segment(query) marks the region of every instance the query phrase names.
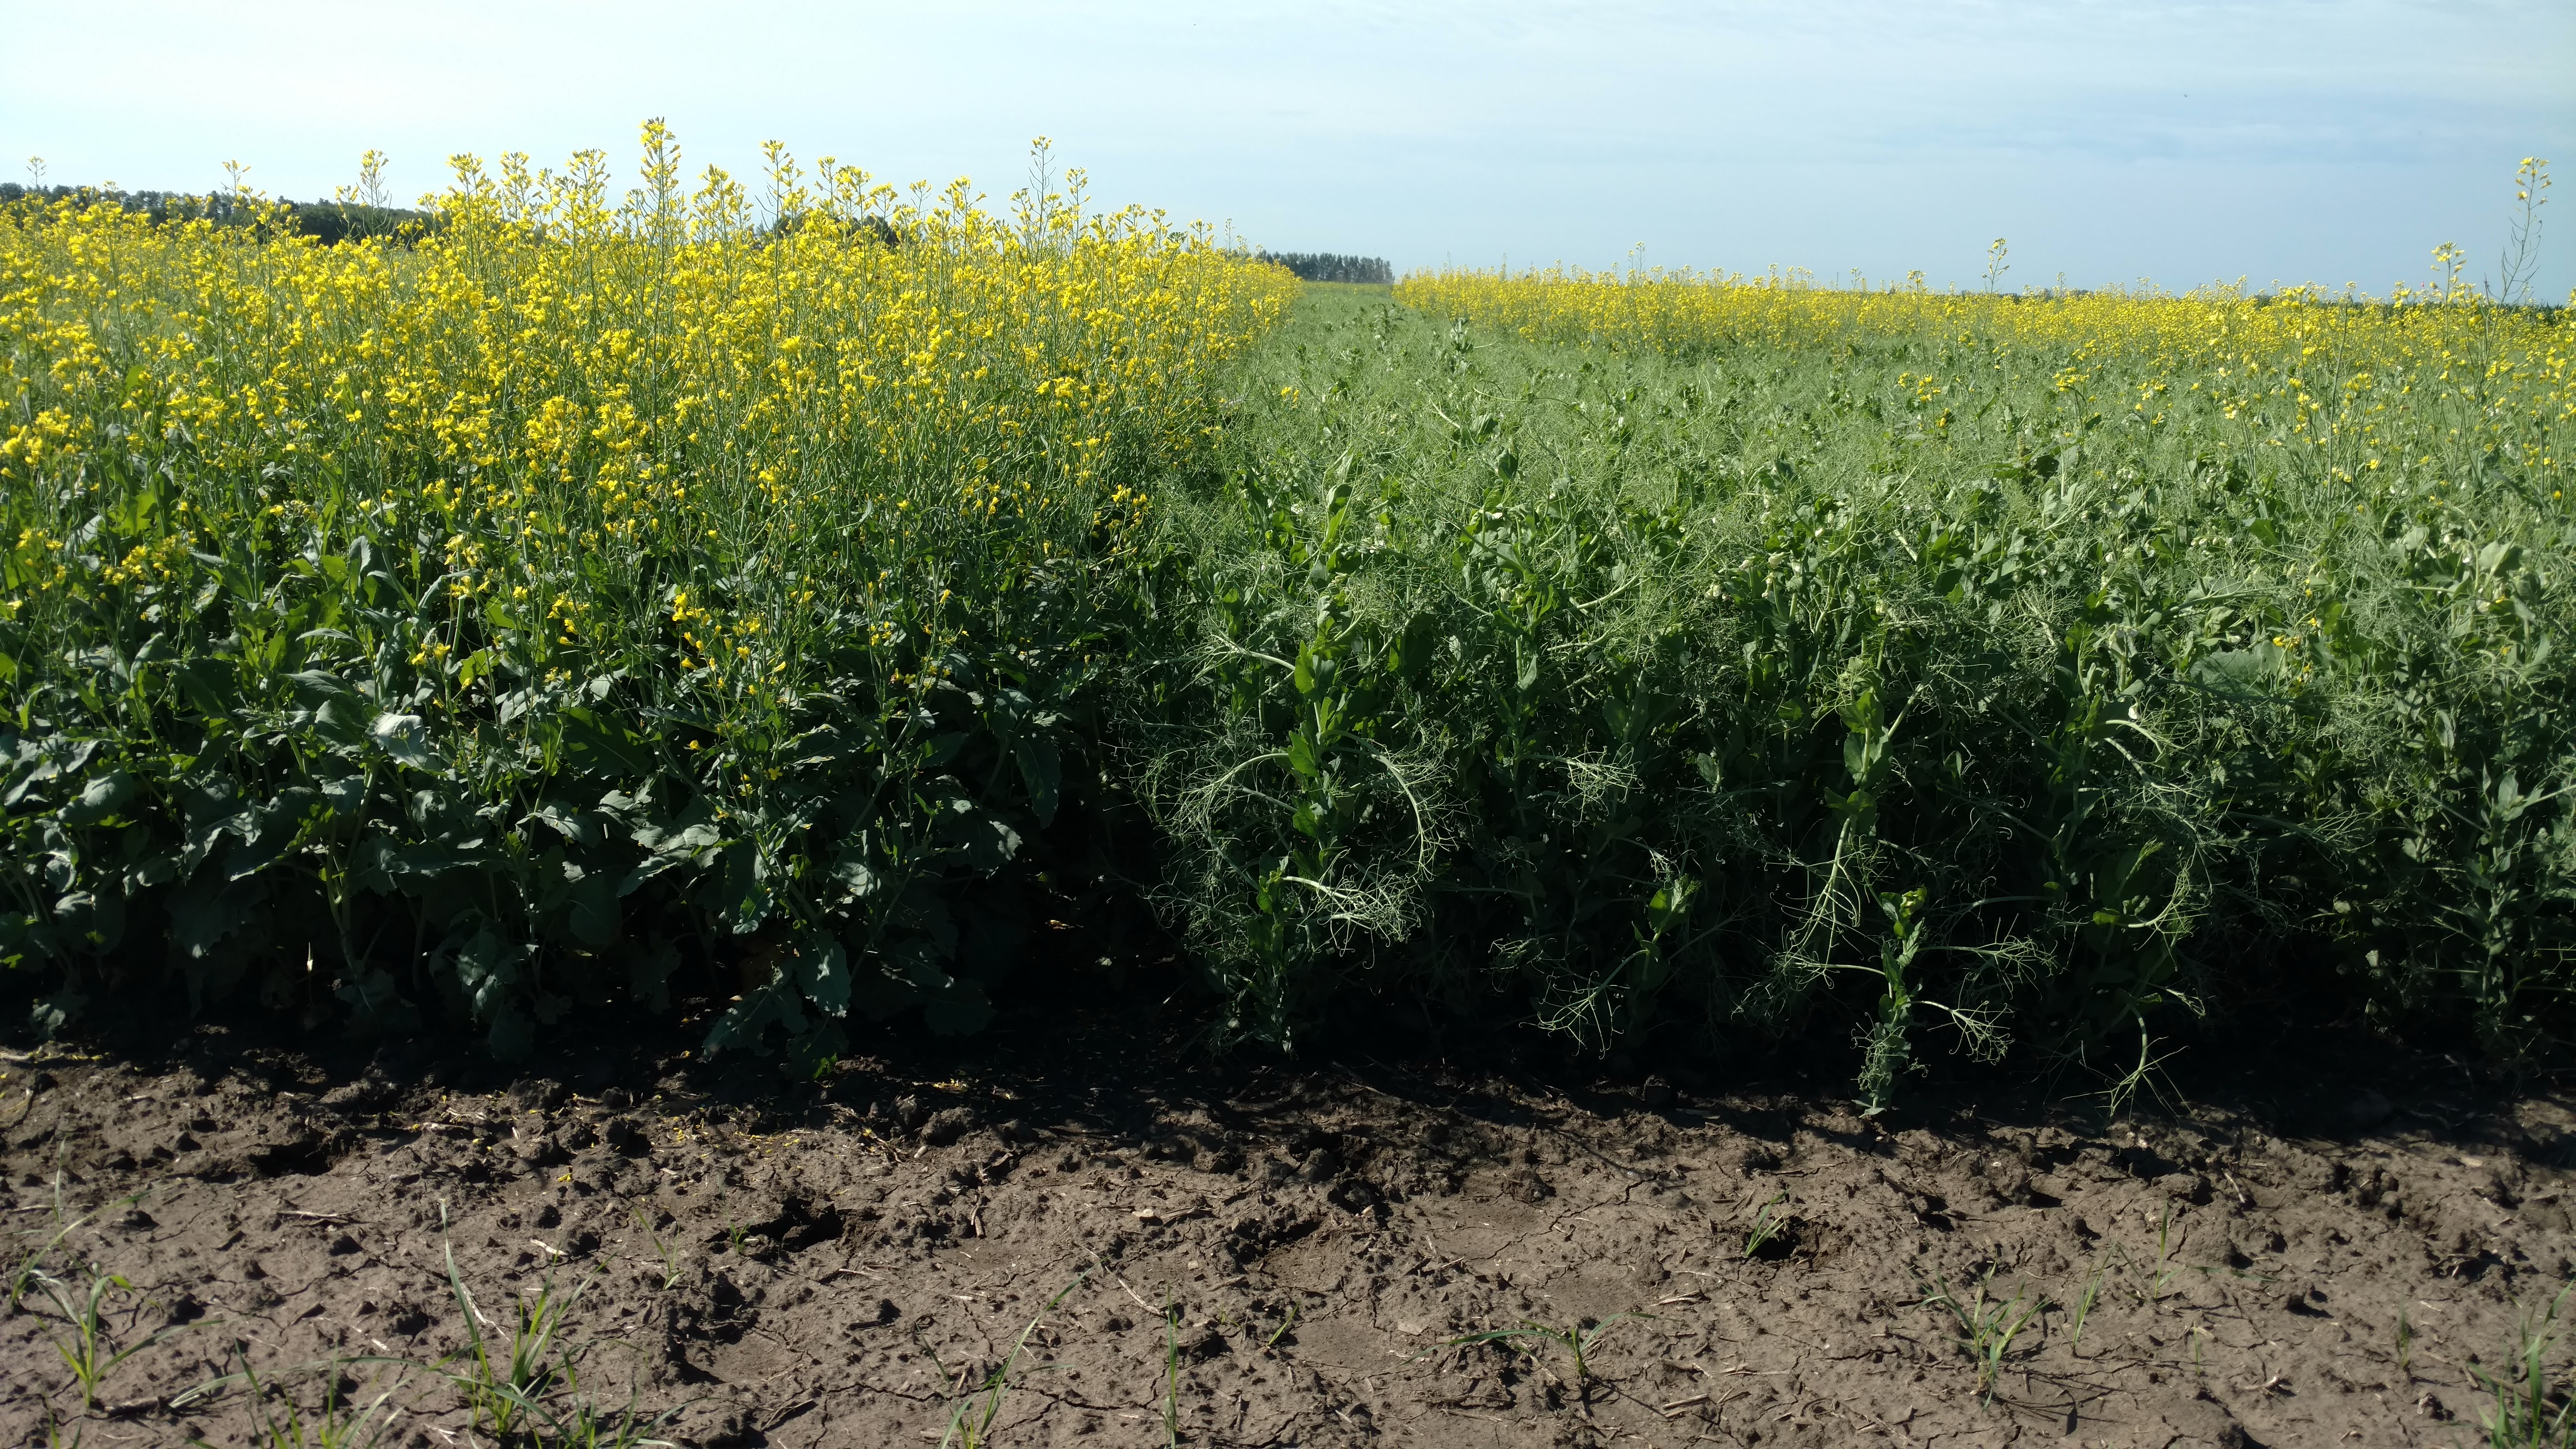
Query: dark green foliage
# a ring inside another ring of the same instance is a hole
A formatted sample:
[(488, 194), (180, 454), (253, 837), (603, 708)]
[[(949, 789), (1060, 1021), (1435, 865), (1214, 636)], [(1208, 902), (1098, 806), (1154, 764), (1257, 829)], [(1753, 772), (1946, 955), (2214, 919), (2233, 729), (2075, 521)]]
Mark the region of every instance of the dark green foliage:
[[(663, 1008), (684, 966), (692, 992), (742, 993), (711, 1027), (709, 1048), (754, 1047), (776, 1026), (809, 1072), (841, 1048), (840, 1017), (920, 1009), (935, 1032), (972, 1032), (991, 1014), (986, 987), (1017, 963), (1027, 881), (1051, 856), (1028, 842), (1061, 824), (1077, 839), (1091, 787), (1083, 712), (1104, 666), (1083, 657), (1134, 585), (1061, 549), (1057, 561), (1028, 571), (959, 530), (931, 558), (852, 524), (851, 557), (902, 579), (887, 612), (855, 601), (815, 637), (816, 685), (783, 695), (756, 729), (714, 721), (682, 680), (592, 656), (582, 671), (512, 663), (520, 633), (547, 625), (499, 611), (457, 636), (442, 600), (444, 533), (435, 520), (401, 536), (362, 526), (263, 577), (260, 547), (112, 597), (83, 623), (77, 670), (36, 651), (22, 628), (0, 622), (0, 659), (22, 708), (0, 722), (0, 833), (17, 868), (0, 873), (0, 956), (58, 970), (36, 1025), (56, 1030), (105, 987), (166, 980), (199, 1004), (254, 983), (269, 1004), (370, 1032), (410, 1032), (430, 1014), (476, 1024), (498, 1056), (517, 1058), (583, 1002), (624, 995)], [(649, 553), (596, 565), (663, 614), (683, 591), (722, 603), (740, 582)], [(966, 598), (980, 601), (978, 629), (961, 628)], [(421, 651), (451, 637), (446, 669)]]
[(1287, 1043), (1342, 993), (1506, 1002), (1596, 1050), (1649, 1031), (1682, 1030), (1706, 1048), (1806, 1031), (1857, 1039), (1866, 1098), (1887, 1101), (1930, 1027), (1967, 1054), (2064, 1065), (2134, 1088), (2159, 1036), (2234, 1001), (2276, 1010), (2299, 960), (2331, 967), (2334, 997), (2297, 1004), (2322, 1016), (2357, 1009), (2395, 1030), (2472, 1032), (2499, 1061), (2527, 1062), (2566, 1037), (2576, 849), (2570, 823), (2569, 536), (2513, 460), (2491, 458), (2465, 508), (2426, 489), (2376, 507), (2301, 474), (2297, 455), (2205, 453), (2209, 438), (2123, 425), (2000, 375), (1973, 418), (1927, 430), (1897, 374), (1924, 365), (1903, 342), (1802, 355), (1751, 346), (1690, 360), (1492, 341), (1387, 304), (1310, 298), (1310, 322), (1267, 354), (1233, 472), (1184, 522), (1209, 601), (1205, 637), (1180, 675), (1207, 703), (1137, 722), (1147, 794), (1174, 843), (1168, 907), (1186, 922), (1241, 1037)]
[(1395, 279), (1391, 266), (1382, 258), (1323, 253), (1276, 253), (1256, 251), (1255, 258), (1284, 267), (1303, 281), (1390, 285)]
[[(1352, 996), (1514, 1011), (1598, 1052), (1655, 1033), (1707, 1050), (1807, 1033), (1855, 1043), (1861, 1095), (1883, 1105), (1932, 1046), (2136, 1087), (2161, 1038), (2228, 1007), (2359, 1014), (2391, 1030), (2468, 1034), (2499, 1064), (2531, 1065), (2567, 1040), (2576, 840), (2570, 824), (2570, 535), (2523, 456), (2491, 455), (2449, 492), (2338, 493), (2285, 453), (2111, 421), (2009, 375), (1932, 424), (1899, 374), (1977, 343), (1877, 341), (1805, 354), (1749, 346), (1682, 359), (1507, 342), (1360, 297), (1317, 297), (1243, 369), (1216, 471), (1161, 486), (1157, 537), (1108, 549), (1069, 532), (1041, 568), (958, 537), (840, 565), (851, 578), (895, 567), (901, 618), (854, 611), (812, 642), (832, 665), (758, 730), (719, 737), (675, 684), (602, 660), (576, 673), (406, 667), (432, 633), (444, 540), (347, 526), (270, 575), (219, 560), (85, 628), (76, 662), (0, 635), (20, 714), (0, 724), (0, 797), (11, 856), (0, 955), (64, 963), (39, 1017), (59, 1023), (104, 983), (170, 979), (198, 998), (253, 980), (276, 1006), (403, 1031), (438, 1013), (475, 1022), (508, 1055), (590, 998), (668, 1002), (675, 975), (740, 993), (708, 1044), (747, 1047), (778, 1026), (807, 1071), (841, 1046), (840, 1014), (919, 1011), (936, 1031), (979, 1027), (1046, 865), (1081, 889), (1080, 859), (1161, 857), (1160, 909), (1196, 951), (1233, 1039), (1287, 1047)], [(760, 585), (671, 557), (596, 561), (643, 614)], [(152, 458), (101, 454), (135, 507), (159, 507)], [(951, 641), (885, 655), (864, 642), (891, 621), (905, 640)]]

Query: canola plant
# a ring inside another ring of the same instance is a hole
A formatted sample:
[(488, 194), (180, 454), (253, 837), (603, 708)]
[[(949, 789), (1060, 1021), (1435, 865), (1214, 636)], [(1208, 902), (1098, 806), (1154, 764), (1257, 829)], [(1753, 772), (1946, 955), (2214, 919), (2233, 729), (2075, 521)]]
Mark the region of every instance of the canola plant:
[(0, 954), (55, 976), (38, 1014), (59, 1021), (102, 988), (176, 973), (199, 999), (256, 972), (279, 1003), (399, 1029), (443, 1002), (512, 1053), (580, 998), (611, 990), (657, 1001), (684, 949), (738, 963), (747, 992), (717, 1029), (719, 1043), (781, 1023), (809, 1054), (829, 1053), (845, 1011), (925, 1001), (945, 1024), (972, 1025), (985, 1006), (954, 964), (1002, 948), (992, 914), (954, 914), (955, 881), (1003, 870), (1064, 792), (1069, 702), (1082, 697), (1149, 504), (1139, 485), (1211, 446), (1219, 371), (1282, 313), (1296, 283), (1138, 211), (1084, 214), (1079, 175), (997, 217), (957, 187), (904, 194), (828, 158), (809, 175), (774, 146), (763, 198), (712, 167), (692, 189), (668, 131), (646, 125), (640, 189), (612, 199), (604, 156), (584, 152), (559, 171), (462, 158), (427, 227), (325, 247), (271, 224), (156, 223), (106, 202), (22, 205), (0, 216), (0, 693), (8, 807)]

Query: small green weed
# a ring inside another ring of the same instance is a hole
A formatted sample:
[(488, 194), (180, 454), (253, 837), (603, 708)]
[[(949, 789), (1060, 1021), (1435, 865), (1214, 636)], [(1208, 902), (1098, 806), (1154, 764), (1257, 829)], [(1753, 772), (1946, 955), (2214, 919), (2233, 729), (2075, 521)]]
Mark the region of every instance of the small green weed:
[(2150, 1263), (2142, 1267), (2133, 1260), (2124, 1249), (2114, 1248), (2124, 1267), (2143, 1280), (2143, 1288), (2132, 1282), (2126, 1291), (2143, 1307), (2156, 1308), (2172, 1293), (2172, 1284), (2180, 1270), (2172, 1261), (2172, 1205), (2168, 1199), (2160, 1218), (2154, 1256)]
[(528, 1411), (535, 1420), (543, 1420), (545, 1427), (541, 1440), (546, 1449), (664, 1449), (672, 1449), (670, 1442), (645, 1436), (666, 1423), (686, 1405), (678, 1406), (648, 1420), (642, 1418), (633, 1400), (613, 1414), (573, 1394), (573, 1406), (560, 1414), (533, 1400)]
[(1279, 1324), (1263, 1342), (1262, 1351), (1266, 1354), (1273, 1352), (1278, 1344), (1289, 1332), (1297, 1318), (1299, 1305), (1295, 1300), (1291, 1300), (1286, 1313)]
[(1050, 1313), (1090, 1276), (1087, 1269), (1052, 1297), (1019, 1333), (1009, 1354), (975, 1388), (958, 1393), (950, 1411), (939, 1449), (988, 1449), (993, 1427), (999, 1416), (1013, 1371), (1030, 1338)]
[(1607, 1332), (1621, 1321), (1652, 1319), (1654, 1315), (1625, 1312), (1596, 1322), (1589, 1320), (1562, 1328), (1527, 1320), (1519, 1328), (1491, 1330), (1444, 1341), (1442, 1348), (1499, 1343), (1545, 1342), (1564, 1347), (1572, 1363), (1578, 1398), (1589, 1414), (1590, 1383), (1593, 1378), (1592, 1357)]
[(2486, 1432), (2489, 1449), (2565, 1449), (2576, 1442), (2576, 1399), (2548, 1362), (2549, 1349), (2559, 1337), (2559, 1314), (2575, 1285), (2562, 1289), (2537, 1316), (2527, 1310), (2517, 1320), (2507, 1357), (2510, 1367), (2503, 1376), (2473, 1362), (2470, 1369), (2482, 1388), (2496, 1397), (2495, 1407), (2480, 1412), (2480, 1425)]
[(92, 1220), (112, 1210), (137, 1205), (149, 1196), (149, 1189), (123, 1197), (77, 1217), (66, 1217), (63, 1172), (58, 1168), (53, 1180), (52, 1225), (50, 1233), (43, 1229), (21, 1230), (17, 1235), (23, 1238), (42, 1237), (42, 1241), (22, 1254), (11, 1276), (6, 1307), (11, 1313), (18, 1309), (28, 1285), (38, 1277), (43, 1264), (70, 1235)]
[[(460, 1309), (468, 1345), (442, 1358), (435, 1369), (463, 1393), (475, 1427), (505, 1438), (537, 1418), (550, 1418), (539, 1405), (546, 1396), (571, 1382), (582, 1347), (568, 1347), (562, 1342), (570, 1315), (597, 1272), (585, 1276), (566, 1293), (558, 1293), (551, 1270), (544, 1275), (538, 1292), (514, 1302), (514, 1321), (506, 1335), (480, 1312), (455, 1263), (452, 1244), (445, 1242), (446, 1210), (441, 1202), (442, 1238), (451, 1292)], [(462, 1363), (461, 1369), (448, 1369), (449, 1363)]]
[(1755, 1220), (1745, 1239), (1742, 1256), (1748, 1260), (1758, 1257), (1777, 1239), (1787, 1223), (1785, 1215), (1775, 1216), (1774, 1209), (1788, 1200), (1789, 1194), (1784, 1190), (1779, 1192), (1759, 1209)]
[(2151, 1281), (2151, 1290), (2154, 1301), (2159, 1303), (2171, 1293), (2170, 1284), (2176, 1272), (2171, 1260), (2172, 1202), (2168, 1199), (2160, 1216), (2155, 1263)]
[(633, 1210), (634, 1221), (652, 1244), (662, 1269), (661, 1288), (667, 1292), (677, 1287), (685, 1275), (678, 1252), (655, 1231), (641, 1208)]
[(91, 1269), (87, 1291), (75, 1291), (70, 1284), (41, 1273), (35, 1276), (70, 1330), (69, 1338), (55, 1338), (55, 1345), (82, 1390), (84, 1412), (94, 1406), (100, 1388), (108, 1375), (127, 1358), (178, 1334), (211, 1324), (212, 1320), (172, 1325), (122, 1348), (115, 1347), (107, 1321), (109, 1294), (133, 1292), (133, 1285), (121, 1275)]
[[(248, 1357), (246, 1346), (237, 1342), (232, 1350), (241, 1368), (173, 1397), (172, 1408), (180, 1408), (238, 1384), (244, 1388), (256, 1449), (369, 1449), (385, 1440), (402, 1413), (390, 1403), (414, 1364), (384, 1359), (330, 1360), (307, 1366), (323, 1381), (322, 1404), (308, 1418), (291, 1393), (281, 1392), (275, 1381), (263, 1382)], [(358, 1404), (343, 1399), (344, 1370), (356, 1364), (395, 1363), (395, 1381)], [(210, 1449), (202, 1439), (189, 1442)]]
[(2084, 1324), (2102, 1286), (2105, 1270), (2097, 1265), (2089, 1276), (2073, 1310), (2069, 1347), (2070, 1355), (2079, 1347)]
[(2012, 1345), (2049, 1302), (2044, 1294), (2030, 1294), (2025, 1287), (2008, 1300), (1995, 1300), (1989, 1291), (1994, 1270), (1991, 1265), (1977, 1283), (1973, 1296), (1964, 1301), (1942, 1280), (1921, 1299), (1922, 1306), (1944, 1310), (1956, 1318), (1961, 1328), (1961, 1343), (1977, 1366), (1979, 1391), (1990, 1398)]
[(1176, 1449), (1179, 1444), (1177, 1386), (1180, 1358), (1178, 1339), (1179, 1315), (1167, 1292), (1162, 1316), (1166, 1329), (1166, 1389), (1163, 1405), (1163, 1418), (1168, 1449)]

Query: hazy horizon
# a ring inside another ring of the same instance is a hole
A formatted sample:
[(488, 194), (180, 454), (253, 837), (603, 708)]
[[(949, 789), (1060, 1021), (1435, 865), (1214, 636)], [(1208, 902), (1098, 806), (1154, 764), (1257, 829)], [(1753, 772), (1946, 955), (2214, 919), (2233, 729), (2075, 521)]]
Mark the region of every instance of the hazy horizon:
[[(1396, 265), (1652, 265), (1895, 279), (1920, 268), (1934, 285), (1978, 285), (1991, 239), (2010, 238), (2008, 286), (2312, 282), (2373, 292), (2425, 283), (2434, 245), (2460, 243), (2472, 281), (2495, 271), (2522, 156), (2576, 157), (2576, 7), (2533, 3), (2026, 4), (1626, 4), (1564, 14), (1525, 5), (1308, 8), (1297, 27), (1226, 7), (978, 4), (927, 14), (884, 6), (450, 5), (400, 11), (132, 4), (56, 9), (7, 0), (0, 15), (26, 55), (96, 57), (95, 65), (21, 66), (0, 101), (0, 155), (46, 157), (48, 182), (204, 191), (237, 159), (269, 195), (314, 200), (353, 180), (360, 151), (386, 150), (403, 201), (444, 184), (448, 153), (527, 151), (543, 166), (595, 145), (631, 180), (637, 122), (667, 116), (689, 160), (757, 178), (761, 140), (782, 139), (807, 163), (828, 152), (898, 183), (969, 175), (993, 204), (1023, 183), (1029, 137), (1051, 135), (1059, 163), (1087, 168), (1094, 199), (1207, 220), (1269, 249), (1380, 255)], [(2556, 303), (2576, 287), (2576, 220), (2553, 204), (2533, 296)]]

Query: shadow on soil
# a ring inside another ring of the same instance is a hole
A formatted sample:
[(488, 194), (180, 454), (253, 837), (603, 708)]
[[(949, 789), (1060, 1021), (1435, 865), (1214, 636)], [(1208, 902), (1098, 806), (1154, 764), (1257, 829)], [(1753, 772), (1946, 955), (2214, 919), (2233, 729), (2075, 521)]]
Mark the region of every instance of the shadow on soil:
[[(1149, 977), (1111, 1011), (1031, 998), (979, 1038), (944, 1042), (889, 1025), (819, 1082), (788, 1083), (770, 1061), (700, 1061), (682, 1023), (608, 1016), (558, 1038), (525, 1070), (423, 1043), (356, 1044), (255, 1016), (136, 1020), (113, 1039), (10, 1050), (0, 1103), (17, 1292), (0, 1326), (0, 1441), (253, 1441), (263, 1424), (336, 1422), (384, 1444), (668, 1441), (704, 1444), (1475, 1444), (2064, 1442), (2122, 1444), (2467, 1444), (2497, 1401), (2484, 1375), (2534, 1339), (2575, 1265), (2568, 1193), (2576, 1117), (2555, 1089), (2503, 1090), (2449, 1059), (2314, 1028), (2203, 1040), (2169, 1064), (2163, 1094), (2117, 1116), (1995, 1079), (1925, 1080), (1899, 1110), (1871, 1120), (1840, 1099), (1848, 1061), (1767, 1056), (1716, 1073), (1667, 1062), (1574, 1062), (1541, 1038), (1430, 1021), (1345, 1030), (1322, 1061), (1208, 1060), (1188, 1010), (1154, 1005)], [(2543, 1348), (2544, 1398), (2564, 1379), (2556, 1343)]]

